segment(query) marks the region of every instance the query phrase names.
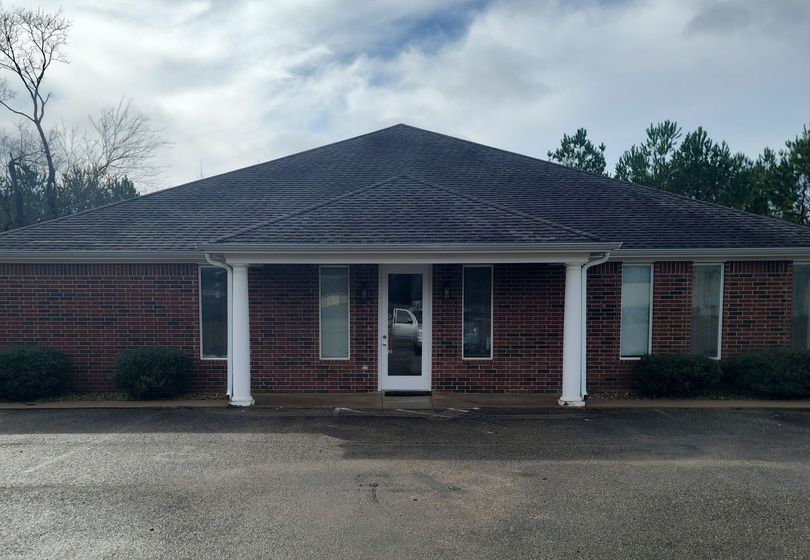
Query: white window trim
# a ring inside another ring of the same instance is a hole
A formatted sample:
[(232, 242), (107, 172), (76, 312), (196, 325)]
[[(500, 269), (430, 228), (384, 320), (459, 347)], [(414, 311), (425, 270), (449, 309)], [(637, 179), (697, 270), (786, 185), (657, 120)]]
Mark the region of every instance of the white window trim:
[[(793, 285), (791, 291), (791, 298), (794, 295), (796, 279), (795, 270), (797, 266), (805, 267), (810, 266), (810, 260), (795, 260), (792, 262), (793, 268), (792, 275), (793, 279), (792, 281)], [(793, 312), (793, 304), (791, 303), (791, 344), (791, 349), (795, 349), (793, 346), (794, 341), (793, 340), (794, 335), (793, 328), (793, 323), (794, 319)]]
[[(490, 361), (494, 359), (494, 349), (495, 341), (494, 337), (495, 327), (494, 302), (494, 265), (484, 265), (472, 264), (462, 266), (462, 274), (461, 278), (462, 290), (461, 306), (462, 310), (461, 335), (461, 350), (462, 360), (479, 361)], [(491, 340), (489, 356), (466, 357), (464, 354), (464, 283), (464, 271), (468, 268), (490, 268), (490, 286), (491, 290), (490, 299), (491, 308), (490, 333)]]
[[(198, 265), (198, 299), (199, 349), (200, 359), (208, 361), (219, 361), (228, 360), (227, 349), (226, 344), (226, 355), (221, 357), (207, 356), (204, 354), (203, 341), (203, 328), (202, 305), (202, 273), (203, 269), (213, 269), (222, 270), (221, 268), (213, 266)], [(230, 313), (226, 302), (226, 334), (228, 331), (228, 325)], [(228, 291), (227, 284), (229, 281), (227, 273), (226, 275), (226, 300)]]
[[(702, 267), (709, 267), (711, 266), (720, 267), (720, 273), (719, 306), (718, 333), (717, 332), (718, 347), (717, 356), (708, 356), (710, 359), (721, 360), (722, 356), (722, 347), (723, 339), (722, 335), (723, 329), (724, 303), (725, 269), (725, 262), (708, 262), (706, 263), (693, 263), (693, 268)], [(690, 325), (691, 321), (692, 304), (690, 301)]]
[[(351, 271), (349, 265), (333, 265), (320, 265), (318, 268), (318, 289), (317, 300), (319, 321), (318, 326), (319, 352), (319, 360), (326, 361), (349, 361), (351, 358)], [(347, 334), (348, 340), (346, 357), (324, 357), (322, 353), (322, 308), (321, 303), (322, 281), (322, 268), (345, 268), (347, 271)]]
[[(652, 353), (653, 316), (654, 274), (654, 264), (649, 263), (627, 263), (626, 266), (647, 266), (650, 270), (650, 292), (648, 328), (648, 336), (647, 355)], [(636, 361), (641, 360), (642, 356), (621, 356), (621, 350), (622, 330), (623, 322), (621, 316), (622, 305), (621, 298), (621, 292), (623, 285), (623, 278), (625, 263), (622, 263), (622, 277), (620, 283), (620, 293), (619, 318), (620, 326), (619, 349), (619, 357), (620, 361)]]

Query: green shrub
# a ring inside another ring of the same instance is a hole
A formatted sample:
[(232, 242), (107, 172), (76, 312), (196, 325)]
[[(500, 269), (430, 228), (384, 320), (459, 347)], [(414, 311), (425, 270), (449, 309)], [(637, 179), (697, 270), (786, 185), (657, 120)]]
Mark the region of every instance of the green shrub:
[(718, 361), (700, 355), (682, 354), (668, 354), (643, 356), (637, 364), (634, 373), (634, 387), (641, 395), (660, 397), (668, 396), (675, 397), (697, 396), (711, 392), (717, 389), (721, 376), (721, 372)]
[(771, 351), (735, 356), (723, 362), (723, 382), (731, 391), (755, 397), (772, 398), (801, 398), (810, 397), (810, 352), (779, 350), (769, 350)]
[(145, 347), (129, 350), (121, 353), (117, 358), (114, 381), (117, 388), (126, 392), (132, 397), (138, 400), (174, 397), (185, 392), (191, 368), (191, 359), (177, 349), (158, 347)]
[(68, 372), (68, 364), (64, 354), (54, 349), (42, 346), (32, 345), (22, 345), (9, 347), (0, 351), (0, 399), (20, 401), (47, 397), (56, 395), (62, 392), (67, 380)]

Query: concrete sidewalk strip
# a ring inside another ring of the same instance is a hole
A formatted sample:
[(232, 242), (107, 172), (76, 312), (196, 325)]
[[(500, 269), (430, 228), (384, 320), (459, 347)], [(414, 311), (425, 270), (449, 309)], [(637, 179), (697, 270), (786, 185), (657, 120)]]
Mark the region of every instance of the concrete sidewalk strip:
[(586, 408), (592, 409), (791, 409), (795, 410), (810, 409), (810, 400), (772, 400), (726, 399), (619, 399), (613, 400), (605, 399), (587, 400)]
[(557, 408), (559, 395), (555, 394), (541, 393), (509, 394), (500, 393), (488, 394), (467, 394), (433, 393), (432, 400), (435, 408), (455, 408), (459, 409), (482, 408)]
[(38, 409), (50, 410), (63, 409), (121, 409), (192, 408), (223, 408), (228, 406), (227, 399), (201, 399), (134, 401), (118, 400), (77, 400), (21, 402), (6, 402), (0, 401), (0, 410), (20, 410), (25, 409), (29, 410)]
[(431, 396), (392, 396), (384, 395), (382, 398), (382, 408), (397, 410), (403, 409), (420, 410), (431, 410), (437, 408), (434, 404), (433, 400)]
[[(385, 395), (381, 392), (363, 393), (255, 393), (255, 408), (295, 410), (316, 409), (337, 409), (357, 411), (440, 410), (454, 410), (460, 412), (483, 409), (493, 410), (504, 409), (559, 409), (556, 394), (461, 394), (439, 393), (422, 396), (400, 395)], [(810, 400), (684, 399), (592, 399), (587, 401), (585, 410), (616, 409), (776, 409), (810, 410)], [(0, 410), (43, 409), (124, 409), (223, 408), (228, 406), (227, 399), (202, 399), (139, 401), (113, 400), (74, 400), (31, 402), (0, 402)]]
[(383, 408), (381, 392), (370, 392), (368, 393), (254, 393), (255, 406), (262, 408), (336, 408), (359, 409), (379, 409)]

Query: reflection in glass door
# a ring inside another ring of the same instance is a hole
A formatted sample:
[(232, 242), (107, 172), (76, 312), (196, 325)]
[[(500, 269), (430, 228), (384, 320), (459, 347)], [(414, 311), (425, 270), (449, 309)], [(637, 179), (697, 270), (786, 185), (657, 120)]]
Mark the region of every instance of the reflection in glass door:
[(422, 352), (423, 330), (422, 326), (423, 308), (423, 274), (390, 273), (388, 279), (388, 376), (418, 376), (422, 374)]
[(380, 265), (379, 304), (379, 363), (380, 389), (386, 391), (429, 391), (431, 387), (431, 266), (421, 265)]

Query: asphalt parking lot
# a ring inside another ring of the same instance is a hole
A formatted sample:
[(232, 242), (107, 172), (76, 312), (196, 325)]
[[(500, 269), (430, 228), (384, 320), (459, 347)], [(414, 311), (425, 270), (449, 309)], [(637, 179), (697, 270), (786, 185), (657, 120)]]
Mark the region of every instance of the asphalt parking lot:
[(808, 558), (810, 551), (810, 413), (805, 411), (513, 411), (509, 414), (418, 412), (396, 416), (341, 415), (249, 409), (158, 410), (46, 410), (0, 411), (0, 556), (4, 558), (622, 558)]

